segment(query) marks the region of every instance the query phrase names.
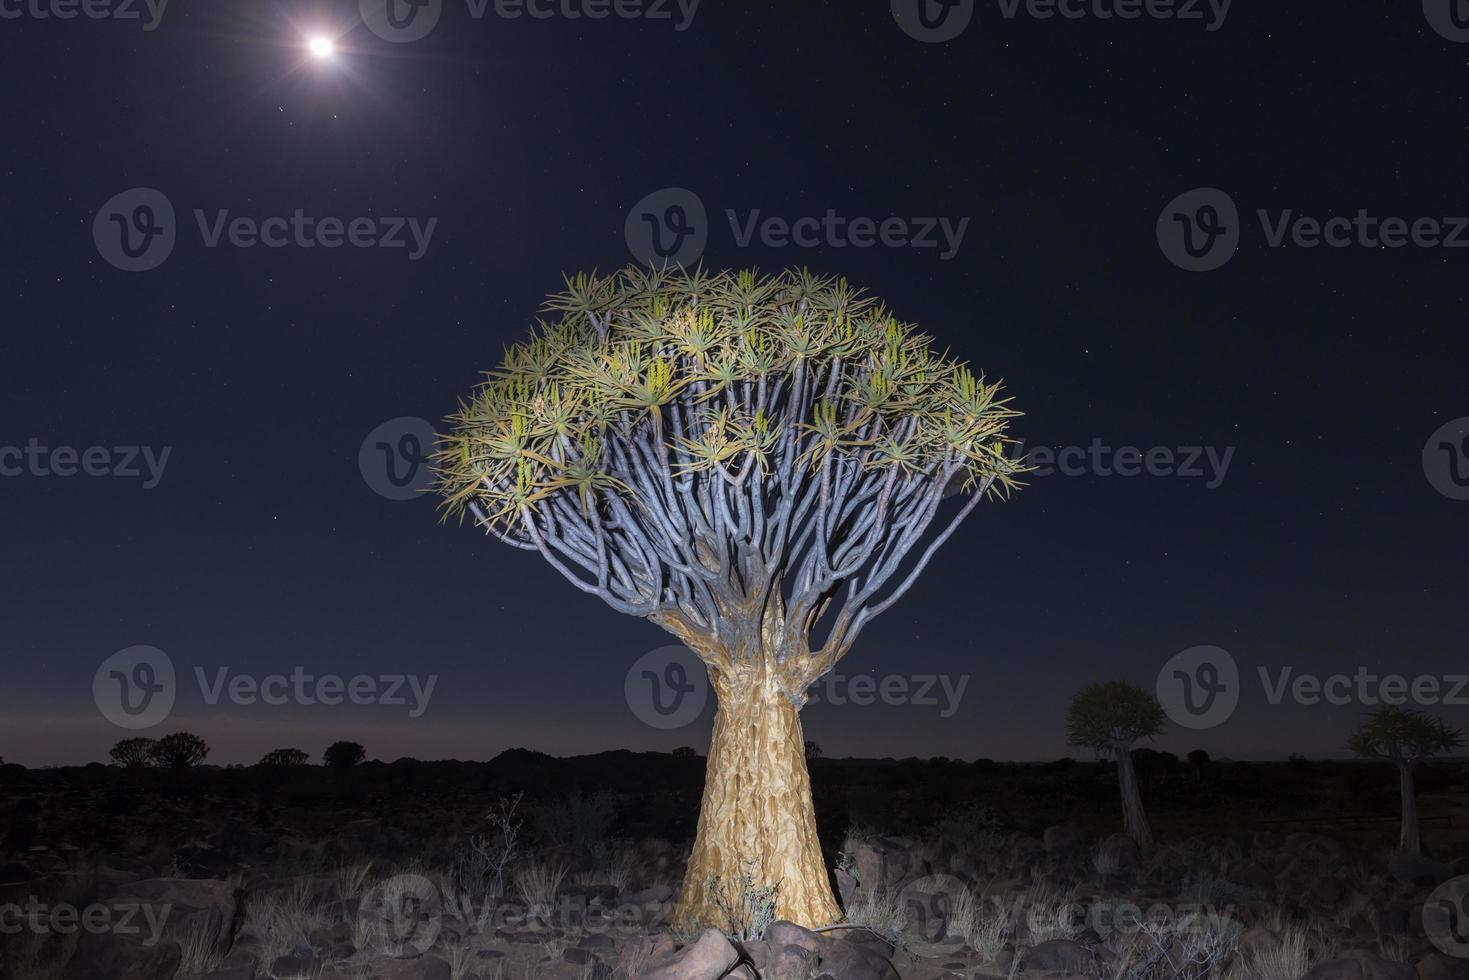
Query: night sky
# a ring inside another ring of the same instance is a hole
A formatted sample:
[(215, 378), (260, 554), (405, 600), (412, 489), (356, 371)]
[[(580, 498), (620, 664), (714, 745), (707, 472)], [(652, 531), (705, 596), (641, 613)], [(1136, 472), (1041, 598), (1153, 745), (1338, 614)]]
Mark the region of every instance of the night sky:
[[(50, 0), (0, 0), (4, 233), (0, 238), (0, 448), (0, 593), (4, 616), (0, 756), (32, 766), (100, 761), (117, 738), (189, 728), (211, 742), (210, 763), (252, 762), (270, 748), (357, 739), (373, 758), (488, 758), (513, 745), (559, 754), (706, 745), (712, 707), (684, 729), (653, 729), (630, 710), (623, 681), (637, 659), (672, 638), (575, 591), (539, 559), (438, 519), (433, 499), (392, 500), (374, 491), (358, 465), (364, 437), (396, 417), (441, 420), (528, 327), (563, 274), (632, 262), (625, 226), (633, 205), (666, 187), (690, 189), (708, 210), (707, 267), (810, 268), (851, 278), (1009, 388), (1027, 447), (1234, 447), (1222, 480), (1188, 476), (1042, 475), (1008, 502), (983, 503), (904, 600), (864, 632), (841, 675), (968, 678), (958, 706), (818, 704), (804, 713), (807, 735), (832, 755), (1045, 759), (1063, 755), (1066, 699), (1091, 680), (1129, 679), (1151, 689), (1168, 658), (1203, 643), (1228, 649), (1245, 678), (1237, 712), (1209, 730), (1168, 729), (1157, 747), (1245, 758), (1334, 755), (1369, 705), (1269, 704), (1256, 671), (1341, 674), (1464, 675), (1469, 504), (1422, 463), (1434, 431), (1469, 414), (1468, 247), (1271, 247), (1260, 217), (1437, 219), (1447, 238), (1469, 210), (1469, 45), (1440, 34), (1419, 4), (1235, 3), (1221, 25), (1205, 20), (1044, 18), (978, 0), (969, 27), (946, 43), (910, 37), (884, 3), (711, 1), (641, 17), (571, 18), (596, 0), (558, 0), (547, 18), (510, 17), (447, 0), (435, 29), (417, 42), (391, 43), (364, 27), (357, 3), (173, 0), (159, 21), (40, 17)], [(205, 675), (436, 675), (428, 706), (206, 703), (193, 679)], [(437, 220), (421, 256), (408, 248), (207, 245), (220, 213), (263, 221), (300, 210), (310, 218)], [(968, 219), (958, 250), (825, 242), (813, 247), (737, 238), (754, 211), (764, 218)], [(93, 676), (112, 654), (139, 644), (165, 650), (180, 675), (176, 706), (159, 726), (134, 733), (110, 723), (94, 701)], [(1239, 251), (1215, 271), (1185, 271), (1169, 260), (1156, 232), (1166, 204), (1194, 188), (1219, 188), (1238, 206)], [(157, 189), (175, 209), (175, 248), (155, 269), (123, 272), (99, 248), (93, 225), (113, 196), (140, 187)], [(159, 477), (65, 475), (19, 460), (30, 445), (125, 463), (125, 446), (170, 453)], [(335, 39), (335, 56), (313, 60), (305, 46), (315, 34)], [(1430, 709), (1459, 725), (1469, 720), (1463, 701)]]

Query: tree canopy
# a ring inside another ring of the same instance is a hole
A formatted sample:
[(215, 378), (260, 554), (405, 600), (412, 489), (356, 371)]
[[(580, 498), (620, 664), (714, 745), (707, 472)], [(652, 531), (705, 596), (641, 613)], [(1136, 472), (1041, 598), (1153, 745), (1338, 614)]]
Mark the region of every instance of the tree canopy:
[(1125, 750), (1140, 739), (1161, 733), (1165, 712), (1155, 696), (1142, 688), (1124, 681), (1094, 682), (1074, 696), (1068, 712), (1067, 725), (1068, 744), (1104, 751)]
[(1442, 720), (1422, 712), (1385, 704), (1370, 714), (1367, 721), (1347, 739), (1347, 747), (1360, 756), (1411, 765), (1431, 755), (1458, 747), (1462, 741), (1462, 732), (1450, 727)]
[[(1008, 493), (1022, 470), (1005, 430), (1014, 412), (996, 383), (933, 348), (930, 338), (842, 280), (797, 271), (764, 276), (751, 272), (651, 271), (629, 268), (609, 276), (577, 275), (545, 304), (548, 314), (526, 342), (515, 345), (453, 417), (436, 456), (448, 514), (466, 515), (506, 544), (539, 553), (578, 588), (629, 614), (649, 617), (689, 642), (732, 620), (753, 620), (766, 645), (801, 653), (818, 620), (830, 625), (819, 659), (828, 665), (849, 647), (862, 627), (906, 591), (931, 555), (983, 495)], [(972, 496), (911, 564), (904, 561), (936, 516), (941, 498), (960, 491)]]

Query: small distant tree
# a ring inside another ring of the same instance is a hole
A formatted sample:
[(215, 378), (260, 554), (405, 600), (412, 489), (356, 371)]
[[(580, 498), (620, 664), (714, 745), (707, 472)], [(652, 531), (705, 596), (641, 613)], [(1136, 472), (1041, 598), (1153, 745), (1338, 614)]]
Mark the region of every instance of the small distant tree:
[(673, 749), (671, 755), (675, 758), (693, 758), (697, 756), (697, 752), (693, 747), (687, 746), (683, 746)]
[(198, 736), (188, 732), (175, 732), (156, 741), (149, 749), (149, 760), (151, 764), (164, 768), (179, 771), (195, 766), (211, 752), (206, 742)]
[(1462, 743), (1462, 731), (1451, 728), (1440, 719), (1421, 712), (1396, 706), (1383, 706), (1370, 714), (1367, 721), (1347, 739), (1347, 747), (1359, 756), (1393, 763), (1398, 768), (1401, 799), (1400, 850), (1416, 854), (1421, 851), (1421, 843), (1413, 771), (1419, 762), (1433, 755), (1459, 747)]
[(1164, 710), (1153, 694), (1135, 685), (1120, 680), (1091, 684), (1073, 697), (1068, 713), (1068, 745), (1093, 748), (1101, 755), (1114, 755), (1117, 762), (1125, 831), (1142, 849), (1152, 845), (1151, 831), (1143, 807), (1132, 757), (1132, 748), (1137, 741), (1155, 736), (1163, 729)]
[(302, 750), (294, 748), (282, 748), (269, 751), (261, 759), (259, 765), (270, 767), (297, 767), (304, 766), (308, 760), (308, 754)]
[(153, 739), (142, 737), (122, 739), (114, 745), (109, 753), (111, 761), (115, 765), (131, 769), (142, 768), (150, 765), (150, 753), (155, 743)]
[(338, 741), (329, 746), (323, 755), (323, 762), (330, 767), (340, 769), (348, 769), (362, 762), (365, 757), (365, 750), (361, 744), (349, 741)]
[(1195, 749), (1186, 754), (1186, 760), (1193, 772), (1196, 782), (1202, 782), (1205, 770), (1212, 760), (1208, 752), (1201, 749)]
[(822, 756), (822, 748), (815, 742), (807, 739), (804, 743), (804, 748), (805, 756), (808, 761), (816, 759)]

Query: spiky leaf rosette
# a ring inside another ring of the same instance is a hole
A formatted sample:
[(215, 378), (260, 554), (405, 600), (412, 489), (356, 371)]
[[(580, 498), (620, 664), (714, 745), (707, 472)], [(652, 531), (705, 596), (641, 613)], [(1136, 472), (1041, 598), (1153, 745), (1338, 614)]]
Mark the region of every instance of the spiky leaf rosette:
[(1385, 705), (1371, 713), (1365, 723), (1348, 738), (1347, 747), (1359, 756), (1395, 762), (1411, 766), (1432, 755), (1457, 748), (1462, 744), (1462, 731), (1452, 728), (1441, 719), (1422, 712), (1397, 706)]
[[(550, 314), (525, 342), (509, 348), (502, 363), (455, 415), (437, 454), (438, 486), (450, 514), (466, 514), (506, 543), (539, 552), (579, 588), (630, 614), (650, 617), (686, 640), (717, 633), (721, 623), (752, 622), (765, 645), (803, 654), (813, 626), (833, 611), (824, 656), (829, 666), (868, 621), (904, 592), (935, 549), (983, 495), (1009, 492), (1021, 470), (1005, 430), (1015, 413), (1000, 395), (1001, 386), (932, 348), (930, 339), (846, 282), (801, 272), (764, 276), (750, 272), (650, 271), (630, 268), (609, 276), (578, 275), (546, 303)], [(904, 561), (939, 512), (941, 499), (960, 488), (972, 496), (914, 563)]]
[(1138, 686), (1122, 681), (1094, 682), (1074, 696), (1068, 710), (1067, 735), (1069, 745), (1092, 748), (1100, 752), (1114, 752), (1128, 748), (1139, 739), (1156, 735), (1161, 732), (1165, 713), (1154, 694)]

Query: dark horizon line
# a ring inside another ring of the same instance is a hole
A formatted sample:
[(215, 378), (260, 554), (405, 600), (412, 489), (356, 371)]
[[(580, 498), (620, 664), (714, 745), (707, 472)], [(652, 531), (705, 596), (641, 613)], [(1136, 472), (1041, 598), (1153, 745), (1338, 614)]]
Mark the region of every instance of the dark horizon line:
[[(538, 756), (557, 762), (589, 760), (612, 754), (673, 757), (673, 751), (639, 750), (623, 748), (607, 749), (596, 752), (559, 756), (526, 747), (510, 747), (487, 759), (466, 759), (456, 758), (422, 759), (410, 756), (401, 756), (390, 761), (380, 758), (365, 759), (349, 768), (371, 765), (390, 766), (402, 764), (488, 766), (508, 755)], [(806, 760), (810, 763), (854, 763), (885, 764), (947, 762), (973, 766), (985, 762), (994, 765), (1037, 767), (1069, 763), (1079, 765), (1114, 764), (1110, 758), (1079, 758), (1068, 755), (1042, 760), (1000, 759), (984, 756), (967, 759), (948, 756), (881, 756), (821, 756)], [(1209, 753), (1209, 763), (1290, 764), (1294, 758), (1309, 763), (1389, 764), (1391, 760), (1364, 758), (1348, 754), (1337, 756), (1306, 756), (1296, 753), (1278, 756), (1234, 756)], [(130, 768), (110, 761), (93, 760), (85, 763), (54, 763), (36, 766), (15, 762), (0, 762), (0, 769), (20, 769), (30, 772), (83, 769), (99, 766), (105, 768)], [(197, 763), (187, 768), (221, 771), (234, 769), (273, 768), (330, 768), (326, 763), (309, 760), (296, 766), (270, 766), (259, 761), (251, 763)], [(1444, 763), (1469, 763), (1469, 753), (1455, 755), (1441, 755), (1421, 760), (1421, 764)], [(1187, 766), (1187, 755), (1138, 745), (1133, 749), (1169, 755)], [(693, 758), (707, 759), (707, 753), (696, 749)], [(158, 769), (168, 768), (149, 765), (131, 768)]]

